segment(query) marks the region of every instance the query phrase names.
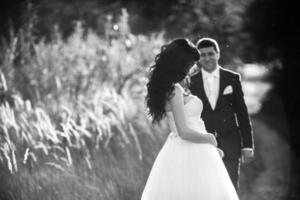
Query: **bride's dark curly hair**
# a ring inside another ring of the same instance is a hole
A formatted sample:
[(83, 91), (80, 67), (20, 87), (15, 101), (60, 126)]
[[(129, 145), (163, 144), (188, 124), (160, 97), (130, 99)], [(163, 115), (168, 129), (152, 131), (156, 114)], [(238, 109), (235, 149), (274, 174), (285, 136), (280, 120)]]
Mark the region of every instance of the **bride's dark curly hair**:
[(198, 59), (199, 61), (200, 55), (197, 49), (189, 40), (183, 38), (179, 38), (172, 41), (168, 44), (162, 46), (161, 51), (155, 58), (155, 64), (151, 66), (150, 71), (149, 80), (147, 84), (147, 91), (146, 102), (148, 109), (148, 113), (152, 118), (152, 123), (158, 122), (166, 115), (165, 106), (167, 101), (171, 95), (174, 89), (174, 84), (179, 82), (183, 80), (186, 76), (189, 70)]

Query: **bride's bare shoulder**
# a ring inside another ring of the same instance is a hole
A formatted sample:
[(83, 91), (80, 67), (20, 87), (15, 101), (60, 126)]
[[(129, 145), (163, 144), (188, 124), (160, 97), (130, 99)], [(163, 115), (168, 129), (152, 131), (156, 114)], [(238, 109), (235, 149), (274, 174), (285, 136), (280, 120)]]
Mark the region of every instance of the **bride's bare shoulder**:
[(165, 108), (166, 112), (171, 112), (171, 101), (173, 97), (177, 94), (181, 95), (182, 93), (183, 95), (184, 90), (180, 84), (179, 83), (175, 83), (174, 86), (174, 88), (166, 102)]
[(169, 101), (167, 101), (165, 107), (165, 111), (167, 112), (171, 112), (172, 110), (171, 109), (171, 105)]

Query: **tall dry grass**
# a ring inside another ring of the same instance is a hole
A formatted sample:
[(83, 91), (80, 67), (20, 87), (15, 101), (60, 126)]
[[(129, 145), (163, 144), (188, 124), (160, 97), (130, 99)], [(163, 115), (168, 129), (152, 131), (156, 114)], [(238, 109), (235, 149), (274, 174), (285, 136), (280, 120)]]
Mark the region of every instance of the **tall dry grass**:
[[(147, 177), (153, 162), (166, 137), (167, 129), (164, 124), (157, 126), (151, 126), (145, 113), (144, 101), (146, 72), (159, 48), (165, 41), (163, 34), (155, 34), (148, 36), (131, 34), (127, 21), (128, 15), (125, 10), (117, 23), (113, 24), (108, 21), (105, 35), (100, 36), (84, 28), (79, 21), (70, 37), (62, 39), (59, 28), (55, 27), (51, 40), (36, 39), (34, 35), (34, 25), (31, 21), (17, 33), (12, 32), (9, 40), (3, 42), (0, 51), (0, 199), (16, 200), (31, 199), (53, 199), (130, 200), (139, 199)], [(277, 133), (260, 120), (253, 120), (256, 142), (256, 158), (252, 164), (242, 166), (241, 181), (241, 198), (246, 199), (285, 199), (286, 183), (288, 146), (279, 139)], [(285, 161), (278, 164), (278, 160)]]
[(150, 126), (145, 111), (143, 101), (146, 69), (152, 62), (156, 53), (164, 42), (163, 34), (148, 36), (131, 34), (127, 22), (127, 15), (125, 10), (118, 23), (109, 25), (114, 29), (107, 31), (107, 35), (100, 37), (90, 30), (84, 30), (80, 22), (76, 25), (74, 33), (67, 39), (63, 40), (58, 29), (53, 33), (52, 41), (36, 40), (32, 34), (30, 27), (24, 28), (18, 33), (12, 33), (9, 41), (5, 42), (1, 50), (1, 89), (0, 122), (0, 151), (1, 175), (0, 199), (138, 199), (152, 162), (165, 136), (160, 128)]

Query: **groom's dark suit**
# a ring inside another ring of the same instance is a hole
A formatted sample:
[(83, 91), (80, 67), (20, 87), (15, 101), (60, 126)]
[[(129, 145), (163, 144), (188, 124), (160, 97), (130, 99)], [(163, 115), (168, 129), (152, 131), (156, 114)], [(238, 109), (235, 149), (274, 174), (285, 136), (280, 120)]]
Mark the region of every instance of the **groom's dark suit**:
[[(201, 69), (196, 75), (191, 77), (191, 83), (190, 88), (191, 92), (202, 100), (203, 104), (203, 109), (201, 117), (204, 121), (207, 131), (216, 135), (218, 143), (218, 147), (224, 151), (225, 155), (223, 160), (232, 181), (236, 188), (238, 187), (239, 165), (239, 159), (241, 155), (241, 148), (253, 148), (253, 140), (252, 129), (246, 105), (245, 104), (244, 97), (241, 85), (240, 75), (231, 71), (220, 67), (220, 72), (219, 91), (215, 109), (212, 108), (205, 92)], [(227, 88), (227, 92), (223, 93)]]

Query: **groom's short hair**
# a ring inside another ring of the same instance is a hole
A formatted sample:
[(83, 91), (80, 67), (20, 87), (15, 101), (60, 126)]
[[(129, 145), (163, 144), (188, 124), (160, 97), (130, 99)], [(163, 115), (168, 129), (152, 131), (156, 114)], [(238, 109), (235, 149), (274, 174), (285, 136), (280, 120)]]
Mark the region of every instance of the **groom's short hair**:
[(213, 47), (215, 51), (219, 53), (220, 51), (219, 46), (216, 40), (215, 40), (211, 38), (206, 37), (204, 38), (199, 39), (197, 43), (196, 44), (197, 49), (211, 47)]

